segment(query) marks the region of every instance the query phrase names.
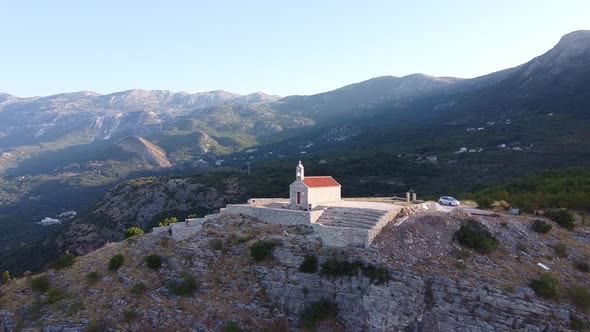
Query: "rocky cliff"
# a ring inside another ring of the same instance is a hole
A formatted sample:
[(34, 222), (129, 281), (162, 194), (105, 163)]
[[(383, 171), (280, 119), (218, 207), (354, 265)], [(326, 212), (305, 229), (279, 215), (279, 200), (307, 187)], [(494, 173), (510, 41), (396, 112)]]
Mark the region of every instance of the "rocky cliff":
[(123, 183), (110, 190), (92, 209), (69, 224), (59, 238), (57, 245), (63, 250), (69, 250), (77, 254), (84, 254), (96, 249), (110, 241), (119, 241), (123, 239), (124, 229), (131, 227), (138, 227), (148, 231), (168, 216), (182, 218), (190, 214), (201, 216), (207, 213), (217, 211), (229, 203), (238, 202), (241, 198), (241, 193), (235, 179), (229, 178), (214, 184), (203, 180), (200, 176), (179, 178), (140, 178)]
[(116, 146), (122, 150), (134, 156), (137, 156), (145, 160), (152, 165), (158, 167), (171, 167), (172, 165), (168, 159), (165, 151), (158, 146), (143, 138), (138, 136), (132, 136), (126, 138), (118, 143)]
[[(493, 254), (483, 255), (461, 248), (453, 239), (454, 232), (466, 216), (459, 214), (426, 213), (412, 216), (397, 227), (390, 223), (370, 249), (324, 247), (309, 229), (265, 224), (239, 215), (224, 215), (206, 220), (196, 234), (184, 240), (176, 240), (167, 233), (145, 235), (108, 245), (88, 255), (78, 257), (71, 268), (44, 273), (49, 289), (42, 293), (31, 288), (38, 278), (13, 280), (0, 288), (0, 326), (9, 331), (32, 328), (54, 331), (92, 329), (97, 330), (154, 330), (217, 331), (233, 329), (268, 331), (299, 331), (303, 326), (326, 331), (566, 331), (588, 320), (584, 307), (570, 298), (567, 290), (575, 284), (587, 290), (589, 285), (587, 274), (572, 267), (573, 262), (589, 253), (590, 243), (586, 229), (570, 232), (555, 228), (545, 235), (532, 232), (530, 218), (474, 217), (500, 239), (500, 246)], [(529, 287), (530, 281), (546, 272), (535, 264), (541, 261), (548, 266), (551, 274), (560, 280), (559, 296), (550, 301), (540, 297)], [(147, 268), (145, 257), (155, 253), (162, 258), (162, 267), (154, 269)], [(109, 258), (122, 253), (125, 263), (117, 270), (108, 270)], [(569, 256), (553, 257), (557, 241), (566, 245)], [(319, 266), (302, 268), (306, 256), (318, 258)], [(193, 280), (181, 296), (173, 286)], [(265, 241), (269, 256), (261, 255), (260, 241)], [(523, 244), (515, 248), (514, 239)]]

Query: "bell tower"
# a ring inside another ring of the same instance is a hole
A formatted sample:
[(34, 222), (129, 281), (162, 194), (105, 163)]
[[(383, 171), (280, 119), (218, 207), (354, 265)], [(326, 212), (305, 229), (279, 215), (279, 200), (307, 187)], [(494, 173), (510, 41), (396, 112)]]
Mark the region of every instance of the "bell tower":
[(299, 181), (303, 181), (304, 179), (304, 168), (300, 160), (299, 163), (296, 168), (296, 180)]

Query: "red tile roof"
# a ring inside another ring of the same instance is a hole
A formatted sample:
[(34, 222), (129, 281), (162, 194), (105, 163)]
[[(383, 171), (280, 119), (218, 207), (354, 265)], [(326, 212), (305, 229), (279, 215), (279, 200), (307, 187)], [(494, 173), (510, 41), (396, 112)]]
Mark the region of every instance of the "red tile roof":
[(341, 186), (335, 179), (330, 176), (306, 176), (303, 181), (307, 187), (328, 187)]

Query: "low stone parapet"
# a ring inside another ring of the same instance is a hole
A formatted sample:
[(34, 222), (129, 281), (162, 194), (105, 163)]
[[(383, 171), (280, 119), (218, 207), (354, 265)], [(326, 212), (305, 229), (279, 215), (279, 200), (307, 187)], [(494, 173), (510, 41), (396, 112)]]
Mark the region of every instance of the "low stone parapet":
[(199, 232), (202, 228), (202, 222), (207, 218), (191, 218), (181, 222), (172, 223), (168, 226), (156, 227), (152, 228), (152, 233), (155, 234), (168, 233), (173, 239), (178, 241), (187, 239), (193, 236)]
[(251, 206), (264, 206), (272, 204), (280, 204), (289, 203), (289, 199), (285, 198), (251, 198), (250, 200), (249, 198), (247, 204)]
[(258, 219), (265, 222), (277, 224), (288, 225), (309, 224), (315, 222), (320, 217), (324, 210), (312, 211), (290, 210), (291, 209), (272, 208), (264, 206), (257, 206), (237, 204), (233, 205), (231, 204), (226, 206), (224, 212), (225, 214), (244, 215)]

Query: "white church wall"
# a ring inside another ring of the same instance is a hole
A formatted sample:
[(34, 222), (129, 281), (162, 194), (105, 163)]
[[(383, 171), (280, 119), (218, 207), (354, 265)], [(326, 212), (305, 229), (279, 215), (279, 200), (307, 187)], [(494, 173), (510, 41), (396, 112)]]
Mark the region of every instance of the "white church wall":
[(308, 201), (314, 207), (322, 203), (335, 202), (341, 200), (341, 187), (315, 187), (309, 188), (308, 195)]
[(308, 193), (308, 189), (302, 182), (296, 181), (290, 185), (290, 204), (293, 205), (297, 205), (297, 192), (301, 192), (301, 206), (306, 207), (308, 206), (309, 200)]

